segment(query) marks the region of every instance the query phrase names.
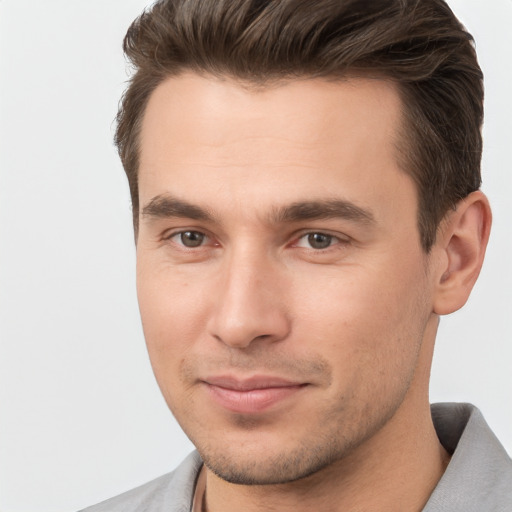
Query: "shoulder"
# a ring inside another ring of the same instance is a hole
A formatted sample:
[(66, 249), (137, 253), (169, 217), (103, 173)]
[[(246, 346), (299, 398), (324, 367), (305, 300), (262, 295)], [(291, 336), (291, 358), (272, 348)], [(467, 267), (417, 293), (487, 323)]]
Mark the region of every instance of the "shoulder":
[(432, 415), (439, 439), (452, 457), (445, 473), (439, 482), (423, 512), (429, 512), (449, 510), (455, 512), (512, 512), (512, 461), (503, 447), (485, 421), (480, 411), (470, 404), (435, 404), (432, 408)]
[(197, 452), (193, 452), (172, 472), (124, 493), (81, 511), (84, 512), (189, 512), (197, 477), (202, 462)]

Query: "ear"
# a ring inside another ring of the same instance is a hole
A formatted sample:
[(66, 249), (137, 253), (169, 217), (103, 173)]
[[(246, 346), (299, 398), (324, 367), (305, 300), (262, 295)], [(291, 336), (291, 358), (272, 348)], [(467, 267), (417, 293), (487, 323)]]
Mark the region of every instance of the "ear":
[(476, 281), (482, 266), (492, 223), (492, 215), (487, 197), (480, 191), (475, 191), (458, 203), (456, 210), (448, 214), (440, 226), (436, 243), (436, 251), (441, 257), (436, 259), (437, 263), (434, 302), (434, 313), (441, 315), (446, 315), (459, 309), (465, 304)]

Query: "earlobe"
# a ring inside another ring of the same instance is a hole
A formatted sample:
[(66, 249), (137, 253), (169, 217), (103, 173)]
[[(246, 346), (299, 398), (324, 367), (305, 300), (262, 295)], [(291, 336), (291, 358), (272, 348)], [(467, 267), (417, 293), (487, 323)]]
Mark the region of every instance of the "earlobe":
[(489, 236), (492, 219), (489, 203), (485, 195), (480, 191), (475, 191), (458, 203), (456, 210), (448, 214), (439, 233), (436, 245), (443, 257), (439, 259), (441, 263), (437, 271), (437, 280), (435, 284), (434, 313), (441, 315), (445, 315), (460, 309), (466, 302), (477, 279), (481, 269)]

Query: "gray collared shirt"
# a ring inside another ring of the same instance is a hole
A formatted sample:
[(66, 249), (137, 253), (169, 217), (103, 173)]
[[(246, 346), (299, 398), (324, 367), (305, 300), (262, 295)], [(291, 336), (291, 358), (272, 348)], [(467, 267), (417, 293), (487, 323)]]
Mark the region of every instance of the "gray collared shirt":
[(434, 404), (432, 408), (432, 416), (439, 439), (447, 451), (453, 454), (450, 463), (422, 512), (439, 512), (443, 511), (458, 512), (512, 512), (512, 461), (485, 421), (480, 411), (470, 404)]
[[(422, 512), (512, 512), (512, 461), (487, 424), (479, 410), (470, 404), (434, 404), (432, 408), (432, 415), (439, 439), (448, 452), (453, 454), (447, 469)], [(116, 497), (86, 509), (81, 512), (190, 512), (193, 498), (195, 484), (202, 462), (197, 452), (192, 452), (175, 471)]]

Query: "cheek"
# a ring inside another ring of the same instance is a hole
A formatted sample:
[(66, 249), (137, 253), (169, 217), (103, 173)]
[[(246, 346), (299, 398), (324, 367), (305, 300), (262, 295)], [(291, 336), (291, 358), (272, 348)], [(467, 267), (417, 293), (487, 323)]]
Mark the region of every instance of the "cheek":
[[(138, 279), (137, 291), (144, 335), (152, 369), (162, 394), (170, 410), (177, 417), (188, 416), (193, 405), (193, 398), (189, 389), (189, 383), (183, 381), (181, 369), (184, 363), (190, 356), (194, 342), (200, 334), (200, 323), (197, 317), (198, 302), (192, 300), (189, 291), (191, 287), (184, 283), (177, 284), (165, 281), (159, 275), (152, 279), (147, 274), (144, 279)], [(179, 411), (185, 411), (182, 415)]]
[(205, 303), (198, 287), (188, 279), (182, 278), (177, 273), (162, 271), (154, 268), (147, 269), (139, 263), (137, 275), (137, 293), (144, 334), (152, 366), (157, 379), (162, 387), (162, 379), (174, 381), (179, 375), (177, 369), (195, 342), (202, 334), (205, 321)]
[(418, 283), (418, 269), (403, 266), (395, 269), (390, 264), (385, 272), (357, 266), (323, 281), (315, 280), (314, 286), (307, 287), (315, 292), (303, 294), (296, 319), (298, 330), (308, 333), (307, 342), (329, 360), (345, 381), (351, 379), (355, 382), (372, 382), (380, 379), (382, 385), (387, 381), (401, 380), (413, 370), (428, 316), (423, 285)]

